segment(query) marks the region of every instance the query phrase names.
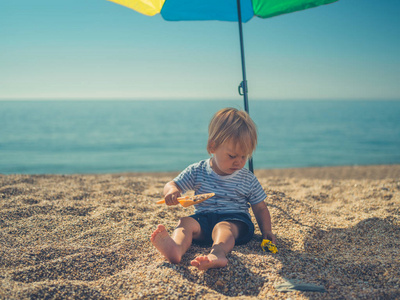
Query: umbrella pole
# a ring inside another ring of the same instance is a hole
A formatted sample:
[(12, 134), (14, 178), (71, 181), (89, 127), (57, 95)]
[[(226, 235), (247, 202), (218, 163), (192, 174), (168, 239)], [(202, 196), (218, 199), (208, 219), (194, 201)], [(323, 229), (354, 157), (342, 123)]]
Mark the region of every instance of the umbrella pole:
[[(247, 113), (249, 113), (248, 94), (247, 85), (246, 74), (245, 59), (244, 48), (243, 37), (242, 22), (241, 13), (240, 0), (237, 0), (238, 20), (239, 29), (240, 43), (241, 52), (242, 74), (243, 80), (240, 84), (238, 90), (239, 90), (239, 94), (243, 96), (244, 102), (244, 108)], [(248, 162), (249, 168), (250, 171), (254, 173), (253, 165), (253, 161), (251, 157)]]

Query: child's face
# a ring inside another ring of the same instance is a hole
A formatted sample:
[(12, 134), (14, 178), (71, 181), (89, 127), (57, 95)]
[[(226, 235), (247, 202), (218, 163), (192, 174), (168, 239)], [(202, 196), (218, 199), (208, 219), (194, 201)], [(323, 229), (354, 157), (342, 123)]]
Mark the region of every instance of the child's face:
[(243, 153), (239, 145), (232, 142), (233, 141), (228, 141), (217, 148), (210, 153), (214, 155), (211, 161), (211, 166), (214, 171), (219, 175), (229, 175), (233, 173), (238, 170), (242, 169), (245, 165), (247, 161), (248, 157), (247, 153)]

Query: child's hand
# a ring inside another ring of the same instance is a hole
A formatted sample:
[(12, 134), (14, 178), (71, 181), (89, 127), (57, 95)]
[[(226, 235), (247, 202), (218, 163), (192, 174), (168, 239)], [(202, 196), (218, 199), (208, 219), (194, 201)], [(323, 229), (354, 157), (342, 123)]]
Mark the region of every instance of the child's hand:
[(170, 206), (171, 205), (175, 205), (179, 204), (177, 198), (181, 196), (181, 193), (179, 189), (176, 184), (172, 181), (166, 184), (164, 188), (164, 195), (165, 203)]
[(269, 240), (274, 244), (276, 244), (276, 238), (274, 234), (273, 235), (272, 231), (268, 231), (270, 232), (266, 232), (266, 237), (264, 237), (264, 239), (268, 239)]
[(171, 205), (175, 205), (179, 204), (177, 198), (181, 196), (180, 192), (178, 191), (176, 191), (170, 194), (166, 194), (164, 198), (165, 199), (165, 203), (170, 206)]

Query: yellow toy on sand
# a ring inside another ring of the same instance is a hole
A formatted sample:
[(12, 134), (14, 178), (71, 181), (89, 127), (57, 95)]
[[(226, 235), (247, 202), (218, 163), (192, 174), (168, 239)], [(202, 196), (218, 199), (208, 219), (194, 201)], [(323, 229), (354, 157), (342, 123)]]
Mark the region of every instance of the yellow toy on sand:
[[(178, 202), (184, 207), (188, 207), (189, 206), (200, 203), (214, 196), (216, 194), (214, 193), (208, 193), (206, 194), (198, 194), (200, 195), (181, 197), (177, 198)], [(164, 199), (157, 201), (156, 204), (160, 204), (165, 203), (165, 199)]]
[(262, 244), (261, 242), (261, 246), (264, 252), (267, 250), (268, 251), (272, 253), (277, 253), (278, 251), (278, 250), (275, 244), (273, 244), (270, 240), (266, 239), (263, 239)]

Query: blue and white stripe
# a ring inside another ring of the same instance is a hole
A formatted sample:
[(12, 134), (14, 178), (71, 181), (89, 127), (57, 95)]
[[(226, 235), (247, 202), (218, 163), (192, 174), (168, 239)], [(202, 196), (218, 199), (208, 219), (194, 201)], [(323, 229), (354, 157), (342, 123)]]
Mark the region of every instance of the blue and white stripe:
[(196, 195), (206, 193), (215, 193), (215, 196), (201, 203), (195, 205), (195, 213), (203, 213), (207, 212), (222, 213), (245, 213), (249, 215), (248, 211), (250, 206), (258, 203), (264, 200), (267, 196), (257, 178), (248, 170), (244, 168), (235, 172), (231, 175), (221, 176), (215, 173), (210, 166), (210, 158), (191, 165), (187, 167), (184, 171), (175, 178), (174, 181), (182, 191), (183, 194), (190, 190), (194, 190)]

